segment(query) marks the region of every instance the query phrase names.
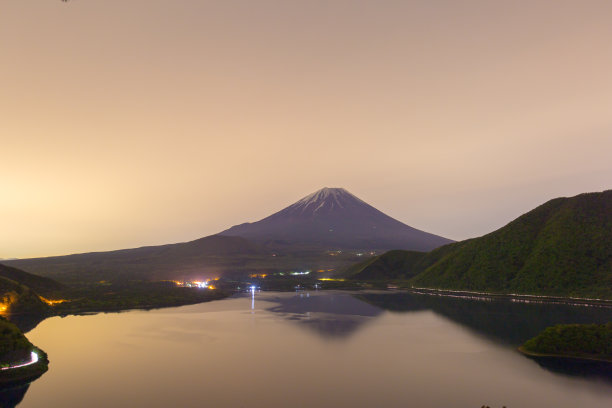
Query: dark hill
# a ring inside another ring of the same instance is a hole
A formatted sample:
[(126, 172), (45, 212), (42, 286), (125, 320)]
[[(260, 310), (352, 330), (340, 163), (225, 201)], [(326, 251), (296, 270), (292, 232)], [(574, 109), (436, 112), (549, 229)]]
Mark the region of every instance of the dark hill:
[(10, 317), (12, 320), (14, 315), (25, 315), (46, 316), (50, 314), (50, 309), (48, 305), (42, 301), (37, 293), (28, 287), (6, 278), (0, 276), (0, 315)]
[(21, 270), (1, 264), (0, 265), (0, 277), (8, 279), (27, 287), (42, 295), (51, 295), (65, 288), (63, 285), (51, 279), (31, 274)]
[(269, 255), (262, 247), (243, 238), (214, 235), (184, 243), (145, 247), (112, 251), (87, 253), (43, 258), (23, 259), (6, 262), (40, 275), (47, 276), (69, 283), (105, 280), (152, 280), (210, 276), (216, 273), (220, 264), (227, 268), (228, 260), (238, 256), (243, 257)]
[(351, 266), (344, 271), (343, 276), (356, 280), (376, 281), (385, 280), (406, 280), (413, 277), (420, 271), (417, 265), (426, 255), (425, 252), (393, 250)]
[[(448, 245), (432, 251), (414, 264), (406, 261), (410, 268), (400, 267), (394, 274), (404, 274), (408, 277), (416, 272), (421, 272), (410, 281), (413, 286), (444, 289), (580, 297), (612, 299), (612, 189), (599, 193), (588, 193), (569, 198), (554, 199), (521, 216), (504, 227), (485, 236)], [(406, 253), (407, 259), (413, 255)]]
[(429, 254), (427, 258), (431, 264), (412, 282), (417, 286), (516, 293), (605, 298), (612, 298), (612, 189), (601, 193), (582, 194), (571, 198), (560, 198), (552, 200), (527, 213), (500, 229), (483, 237), (459, 243)]
[(341, 188), (323, 188), (288, 207), (257, 222), (238, 225), (220, 233), (225, 236), (239, 236), (266, 244), (272, 247), (334, 249), (402, 249), (427, 251), (453, 241), (448, 239), (415, 229), (388, 216)]

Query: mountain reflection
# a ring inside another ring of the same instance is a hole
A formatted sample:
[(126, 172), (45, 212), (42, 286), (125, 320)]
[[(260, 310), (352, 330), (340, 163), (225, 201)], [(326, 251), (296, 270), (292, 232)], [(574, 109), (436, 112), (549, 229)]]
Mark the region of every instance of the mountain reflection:
[(37, 325), (48, 317), (44, 315), (24, 313), (19, 314), (11, 314), (8, 319), (14, 324), (24, 333), (26, 333), (34, 329)]
[[(605, 323), (612, 320), (612, 307), (590, 307), (559, 304), (531, 303), (514, 302), (508, 299), (490, 300), (481, 300), (401, 292), (386, 294), (360, 294), (355, 296), (364, 301), (386, 310), (396, 312), (406, 312), (422, 310), (429, 310), (467, 328), (473, 332), (497, 343), (516, 348), (527, 340), (535, 336), (547, 327), (558, 324), (587, 323)], [(610, 364), (591, 362), (569, 361), (565, 359), (538, 359), (534, 361), (544, 369), (560, 374), (576, 377), (597, 377), (612, 382), (612, 369)]]
[(265, 298), (266, 301), (275, 303), (276, 305), (266, 309), (268, 311), (300, 324), (303, 327), (315, 332), (325, 338), (334, 339), (341, 339), (349, 337), (361, 328), (372, 319), (384, 313), (381, 308), (359, 300), (349, 294), (343, 293), (303, 292), (291, 297), (278, 297)]
[(23, 399), (30, 385), (29, 383), (27, 384), (9, 388), (0, 389), (0, 408), (13, 408), (17, 406)]

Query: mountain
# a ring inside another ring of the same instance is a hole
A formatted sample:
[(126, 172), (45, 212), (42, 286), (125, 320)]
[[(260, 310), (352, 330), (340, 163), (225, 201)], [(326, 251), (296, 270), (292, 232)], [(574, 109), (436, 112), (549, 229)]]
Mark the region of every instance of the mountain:
[(342, 276), (354, 280), (376, 281), (395, 280), (406, 280), (415, 276), (421, 271), (417, 264), (428, 254), (424, 252), (397, 250), (391, 250), (381, 255), (373, 257), (357, 264), (350, 266), (343, 272)]
[(49, 315), (51, 311), (48, 305), (40, 298), (39, 294), (46, 296), (52, 296), (64, 288), (62, 285), (50, 279), (33, 275), (15, 268), (10, 267), (0, 264), (0, 315), (7, 316), (23, 329), (30, 328), (36, 325), (41, 319)]
[(451, 242), (451, 240), (416, 229), (392, 218), (366, 203), (342, 188), (324, 188), (303, 198), (292, 205), (257, 222), (240, 224), (218, 234), (225, 236), (239, 236), (274, 247), (297, 247), (331, 249), (403, 249), (427, 251)]
[(5, 262), (33, 273), (53, 278), (66, 283), (96, 282), (102, 280), (143, 280), (172, 279), (196, 277), (202, 278), (216, 274), (220, 269), (240, 266), (240, 261), (237, 257), (269, 256), (269, 252), (258, 245), (243, 238), (213, 235), (188, 242), (102, 252), (97, 252), (42, 258), (23, 259)]
[(406, 266), (384, 268), (385, 254), (371, 262), (382, 268), (381, 274), (393, 274), (407, 280), (415, 287), (419, 287), (504, 293), (528, 294), (612, 299), (612, 189), (603, 192), (582, 194), (574, 197), (553, 199), (516, 219), (500, 229), (481, 237), (447, 245), (432, 251), (417, 260), (409, 251), (404, 254)]
[(79, 284), (87, 282), (204, 278), (228, 274), (268, 273), (274, 271), (336, 269), (344, 267), (358, 259), (354, 253), (345, 252), (336, 256), (328, 256), (324, 251), (341, 249), (370, 250), (402, 249), (429, 250), (452, 241), (408, 226), (382, 213), (343, 189), (325, 188), (304, 198), (293, 205), (256, 223), (239, 225), (221, 233), (184, 243), (42, 258), (11, 260), (4, 263), (38, 275), (52, 278), (66, 284)]
[(63, 285), (51, 279), (31, 274), (19, 269), (0, 264), (0, 278), (8, 279), (24, 286), (26, 286), (42, 295), (50, 295), (65, 288)]

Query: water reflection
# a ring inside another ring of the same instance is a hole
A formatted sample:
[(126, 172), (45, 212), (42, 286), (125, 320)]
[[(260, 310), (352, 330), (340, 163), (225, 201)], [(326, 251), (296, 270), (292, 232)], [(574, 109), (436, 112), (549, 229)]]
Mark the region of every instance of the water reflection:
[(24, 334), (34, 329), (37, 325), (48, 317), (43, 315), (37, 314), (19, 313), (21, 314), (11, 314), (8, 318), (11, 322), (17, 326)]
[(17, 386), (8, 388), (0, 389), (0, 408), (13, 408), (17, 406), (23, 399), (30, 385), (29, 382), (28, 384), (22, 385)]
[(263, 300), (276, 304), (266, 310), (295, 323), (327, 339), (342, 339), (351, 336), (372, 319), (385, 312), (380, 308), (359, 300), (347, 293), (329, 293), (321, 295), (319, 291), (312, 294), (308, 292), (300, 292), (291, 297), (281, 296), (264, 296)]
[[(554, 375), (514, 351), (512, 330), (523, 330), (513, 325), (540, 319), (547, 325), (546, 313), (524, 307), (411, 295), (404, 293), (356, 293), (323, 291), (292, 293), (254, 292), (215, 302), (166, 309), (48, 319), (30, 333), (31, 340), (47, 351), (52, 362), (49, 372), (31, 385), (19, 408), (47, 406), (84, 406), (95, 408), (144, 406), (151, 407), (248, 406), (252, 408), (297, 407), (417, 407), (421, 408), (495, 406), (521, 407), (542, 406), (561, 408), (589, 407), (608, 408), (612, 405), (611, 386), (601, 382)], [(574, 308), (581, 318), (594, 320), (587, 308)], [(500, 327), (495, 319), (505, 321), (509, 328)], [(528, 312), (541, 317), (519, 316)]]
[(612, 319), (612, 308), (576, 306), (536, 303), (520, 303), (507, 300), (478, 300), (430, 295), (413, 294), (405, 292), (386, 294), (362, 294), (356, 295), (359, 299), (386, 310), (401, 312), (424, 310), (431, 310), (496, 342), (505, 344), (513, 347), (517, 347), (540, 332), (547, 327), (555, 324), (584, 323), (606, 323)]
[[(423, 310), (430, 310), (467, 328), (473, 332), (497, 343), (515, 348), (536, 335), (549, 326), (557, 324), (588, 323), (605, 323), (612, 320), (612, 307), (594, 307), (539, 303), (521, 303), (503, 299), (495, 300), (479, 300), (401, 292), (388, 294), (356, 294), (359, 299), (389, 311), (400, 312), (407, 312)], [(540, 366), (550, 371), (565, 375), (580, 377), (596, 377), (612, 382), (612, 364), (593, 362), (569, 361), (565, 359), (543, 358), (531, 358)]]
[(612, 364), (605, 362), (565, 359), (561, 359), (552, 357), (526, 357), (531, 359), (542, 368), (552, 372), (571, 377), (575, 377), (589, 379), (600, 379), (612, 384)]

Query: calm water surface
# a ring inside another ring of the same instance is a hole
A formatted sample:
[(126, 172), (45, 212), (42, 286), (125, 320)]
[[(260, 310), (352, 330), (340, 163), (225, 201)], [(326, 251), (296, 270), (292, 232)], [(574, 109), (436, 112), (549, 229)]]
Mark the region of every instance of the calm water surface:
[(48, 353), (51, 362), (49, 372), (31, 384), (19, 407), (410, 407), (480, 407), (485, 404), (494, 407), (612, 407), (612, 381), (603, 377), (582, 377), (575, 372), (565, 373), (562, 368), (546, 368), (516, 352), (515, 347), (550, 323), (612, 320), (611, 309), (518, 304), (507, 301), (485, 302), (403, 294), (362, 294), (355, 296), (345, 292), (275, 293), (248, 295), (197, 305), (159, 310), (49, 318), (28, 334), (29, 339)]

